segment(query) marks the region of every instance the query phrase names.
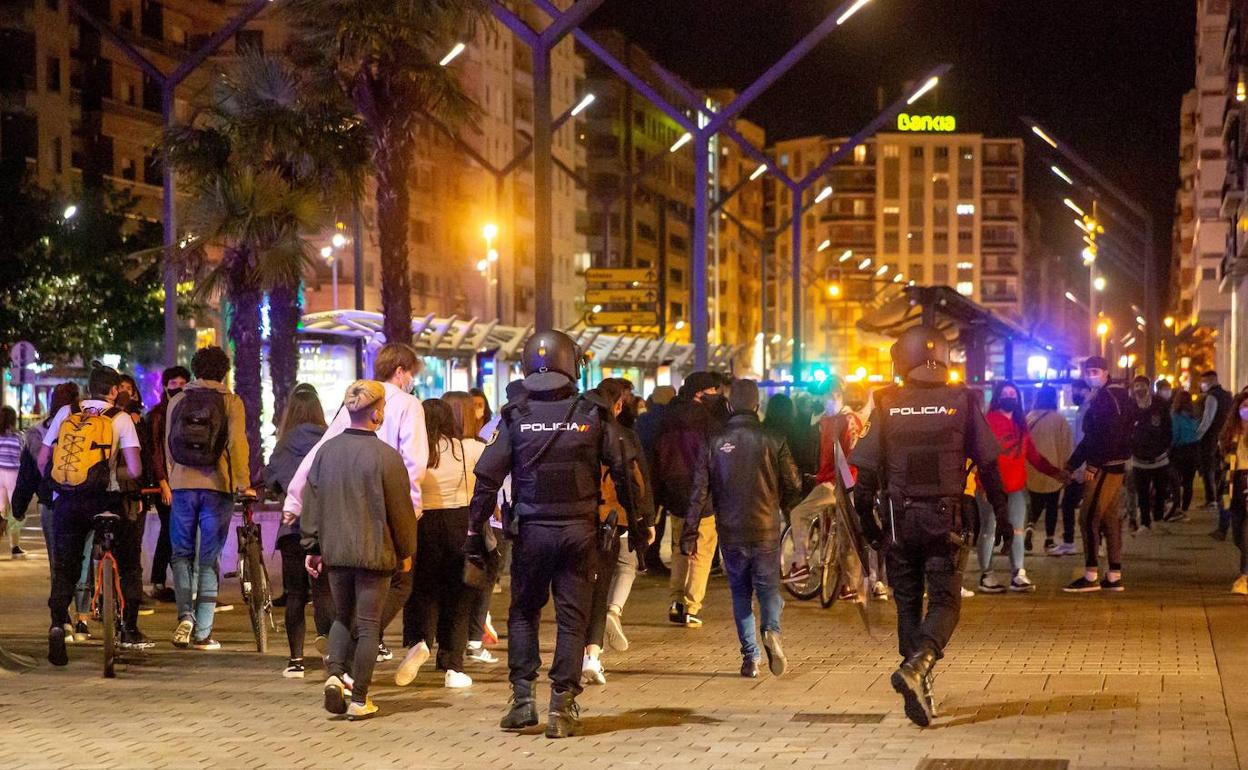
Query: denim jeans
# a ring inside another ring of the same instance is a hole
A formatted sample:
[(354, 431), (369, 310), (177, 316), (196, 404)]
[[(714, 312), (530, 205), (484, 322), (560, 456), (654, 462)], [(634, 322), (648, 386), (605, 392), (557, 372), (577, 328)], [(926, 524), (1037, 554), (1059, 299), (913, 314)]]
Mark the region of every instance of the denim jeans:
[(733, 612), (743, 657), (760, 658), (753, 609), (753, 598), (757, 594), (762, 631), (780, 631), (780, 617), (783, 604), (780, 594), (780, 543), (720, 546), (731, 593)]
[[(193, 618), (195, 627), (195, 639), (202, 640), (211, 636), (219, 583), (218, 562), (227, 537), (233, 510), (233, 495), (209, 490), (180, 489), (173, 492), (170, 520), (170, 536), (172, 551), (172, 564), (178, 619)], [(198, 565), (198, 585), (192, 586), (194, 571)], [(197, 533), (199, 537), (198, 557), (194, 565), (196, 538)]]
[[(1009, 522), (1013, 530), (1013, 539), (1011, 543), (1010, 564), (1012, 573), (1024, 568), (1025, 545), (1024, 538), (1024, 531), (1026, 515), (1026, 493), (1023, 489), (1007, 494), (1008, 514)], [(978, 558), (981, 572), (991, 571), (991, 562), (996, 530), (996, 520), (994, 512), (981, 492), (976, 496), (980, 514), (980, 528), (978, 544)]]

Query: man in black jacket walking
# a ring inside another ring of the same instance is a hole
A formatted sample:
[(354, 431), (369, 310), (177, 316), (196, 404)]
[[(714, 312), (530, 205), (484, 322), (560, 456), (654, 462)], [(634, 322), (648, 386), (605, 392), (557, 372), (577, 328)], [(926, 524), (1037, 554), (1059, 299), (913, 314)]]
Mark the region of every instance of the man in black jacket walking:
[(784, 438), (764, 430), (758, 417), (759, 389), (755, 380), (736, 380), (728, 400), (732, 413), (725, 427), (711, 437), (706, 451), (700, 454), (694, 466), (692, 489), (681, 544), (682, 553), (693, 554), (697, 552), (699, 519), (716, 512), (719, 541), (732, 596), (733, 612), (743, 656), (741, 676), (757, 677), (759, 655), (752, 604), (755, 593), (759, 602), (764, 645), (772, 674), (781, 676), (787, 664), (780, 641), (781, 601), (778, 570), (782, 524), (781, 511), (787, 512), (802, 499), (797, 469)]

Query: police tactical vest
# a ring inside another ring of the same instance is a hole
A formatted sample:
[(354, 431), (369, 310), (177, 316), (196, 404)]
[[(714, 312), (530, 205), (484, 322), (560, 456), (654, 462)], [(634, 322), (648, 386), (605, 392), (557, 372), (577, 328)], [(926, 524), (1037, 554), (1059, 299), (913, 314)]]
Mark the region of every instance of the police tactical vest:
[(886, 460), (884, 470), (889, 493), (894, 496), (920, 498), (961, 496), (966, 480), (966, 426), (973, 407), (969, 391), (963, 386), (912, 387), (889, 386), (875, 393), (876, 410), (882, 419), (876, 429), (884, 431), (880, 437)]
[(596, 520), (600, 495), (600, 476), (602, 436), (605, 429), (601, 408), (583, 396), (578, 395), (555, 401), (525, 399), (505, 412), (512, 449), (512, 488), (514, 513), (522, 521)]

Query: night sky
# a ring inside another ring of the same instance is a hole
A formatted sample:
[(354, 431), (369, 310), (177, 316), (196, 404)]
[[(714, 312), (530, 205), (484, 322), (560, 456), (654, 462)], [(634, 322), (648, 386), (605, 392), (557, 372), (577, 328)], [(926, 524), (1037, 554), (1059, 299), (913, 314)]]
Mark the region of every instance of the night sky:
[[(1179, 109), (1183, 93), (1193, 85), (1195, 4), (1192, 0), (874, 0), (820, 45), (745, 114), (776, 139), (814, 133), (849, 135), (876, 115), (877, 89), (883, 87), (890, 102), (900, 95), (903, 85), (942, 61), (955, 66), (932, 96), (924, 98), (925, 111), (956, 113), (961, 130), (1000, 136), (1025, 134), (1018, 115), (1029, 114), (1083, 154), (1120, 187), (1150, 204), (1158, 224), (1163, 271), (1170, 251), (1169, 236), (1178, 171)], [(726, 85), (739, 89), (746, 86), (840, 3), (832, 0), (607, 0), (586, 26), (620, 28), (662, 63), (699, 86)], [(1063, 186), (1038, 159), (1044, 144), (1028, 139), (1027, 197), (1045, 219), (1051, 245), (1069, 252), (1071, 270), (1078, 270), (1079, 235), (1057, 196)]]

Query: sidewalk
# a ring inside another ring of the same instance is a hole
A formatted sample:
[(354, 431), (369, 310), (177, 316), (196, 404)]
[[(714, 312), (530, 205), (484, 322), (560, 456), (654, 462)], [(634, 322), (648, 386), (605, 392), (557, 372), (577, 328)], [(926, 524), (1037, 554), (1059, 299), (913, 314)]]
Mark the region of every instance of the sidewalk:
[[(465, 691), (447, 691), (431, 669), (403, 691), (390, 684), (396, 663), (380, 664), (374, 694), (382, 714), (371, 722), (349, 723), (320, 709), (321, 672), (314, 662), (305, 681), (282, 679), (284, 634), (272, 635), (270, 655), (255, 654), (244, 608), (218, 615), (220, 653), (175, 651), (167, 642), (175, 620), (168, 604), (140, 622), (159, 645), (108, 681), (99, 678), (99, 645), (72, 646), (70, 667), (54, 671), (45, 661), (47, 565), (34, 531), (28, 537), (32, 557), (23, 563), (0, 558), (0, 645), (39, 658), (41, 667), (23, 675), (0, 672), (0, 711), (7, 721), (6, 740), (0, 743), (0, 767), (457, 767), (492, 768), (674, 767), (1033, 768), (1248, 768), (1248, 602), (1226, 593), (1236, 565), (1234, 546), (1207, 538), (1211, 515), (1202, 512), (1167, 533), (1128, 538), (1124, 594), (1064, 595), (1059, 587), (1079, 571), (1083, 558), (1031, 556), (1026, 566), (1040, 590), (1030, 595), (977, 596), (964, 603), (963, 622), (937, 674), (940, 719), (922, 731), (907, 722), (887, 679), (897, 662), (892, 603), (871, 605), (875, 641), (866, 636), (853, 608), (788, 601), (783, 618), (790, 675), (742, 680), (726, 584), (713, 579), (701, 630), (680, 629), (666, 622), (666, 583), (641, 576), (624, 617), (632, 649), (605, 657), (608, 685), (587, 690), (581, 700), (587, 735), (562, 742), (503, 733), (496, 728), (507, 698), (505, 662), (491, 668), (469, 665), (477, 685)], [(506, 595), (495, 597), (496, 626), (505, 634)], [(543, 653), (548, 662), (554, 632), (548, 608)], [(224, 582), (225, 600), (237, 601), (237, 582)], [(953, 758), (988, 760), (964, 765), (940, 762)], [(544, 678), (538, 705), (547, 702)]]

